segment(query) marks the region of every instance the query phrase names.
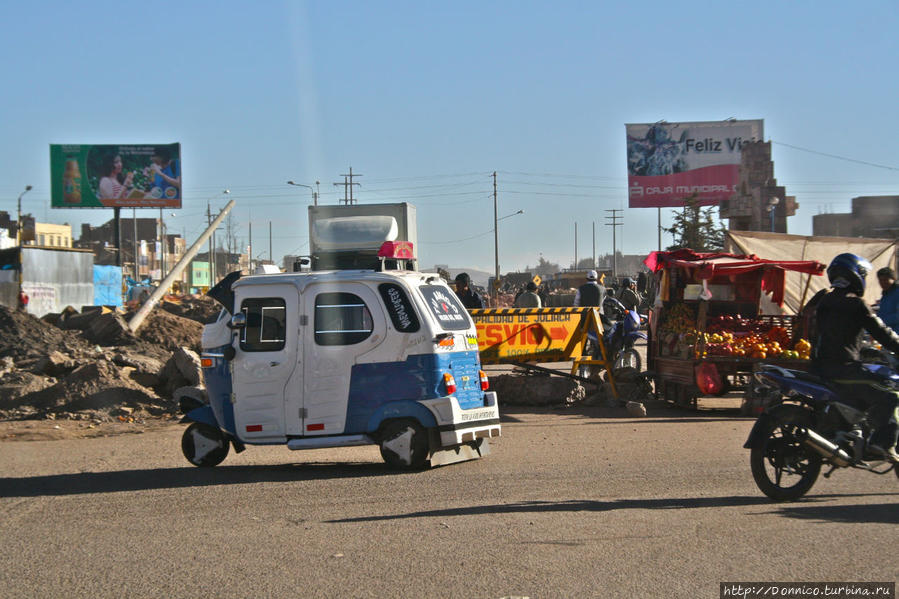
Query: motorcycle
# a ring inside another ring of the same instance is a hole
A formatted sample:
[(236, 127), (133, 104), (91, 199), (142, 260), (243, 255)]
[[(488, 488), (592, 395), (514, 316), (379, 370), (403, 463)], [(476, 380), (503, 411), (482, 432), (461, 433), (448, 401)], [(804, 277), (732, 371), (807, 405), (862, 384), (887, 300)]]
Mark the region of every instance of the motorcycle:
[(602, 314), (610, 321), (617, 321), (623, 319), (627, 310), (624, 307), (611, 291), (603, 298), (602, 305)]
[[(647, 335), (639, 329), (646, 323), (646, 317), (633, 310), (627, 310), (621, 302), (614, 298), (607, 297), (604, 301), (604, 306), (607, 302), (614, 310), (622, 313), (622, 318), (616, 322), (609, 321), (603, 314), (602, 321), (606, 330), (603, 336), (604, 345), (608, 354), (608, 359), (613, 363), (613, 370), (624, 368), (632, 368), (639, 372), (642, 368), (642, 361), (640, 355), (634, 347), (637, 339), (647, 339)], [(593, 359), (601, 359), (601, 352), (594, 333), (589, 333), (588, 338), (588, 351)]]
[[(759, 489), (770, 498), (779, 501), (791, 501), (799, 499), (811, 489), (824, 466), (830, 467), (823, 475), (827, 479), (838, 468), (855, 468), (881, 475), (894, 471), (899, 478), (899, 467), (870, 452), (867, 445), (873, 427), (867, 410), (861, 410), (846, 403), (820, 377), (804, 372), (766, 364), (754, 376), (758, 395), (769, 395), (774, 400), (758, 418), (743, 448), (751, 450), (750, 461), (753, 477)], [(864, 368), (885, 377), (885, 383), (899, 390), (899, 376), (894, 358), (888, 356), (879, 363), (865, 363)]]

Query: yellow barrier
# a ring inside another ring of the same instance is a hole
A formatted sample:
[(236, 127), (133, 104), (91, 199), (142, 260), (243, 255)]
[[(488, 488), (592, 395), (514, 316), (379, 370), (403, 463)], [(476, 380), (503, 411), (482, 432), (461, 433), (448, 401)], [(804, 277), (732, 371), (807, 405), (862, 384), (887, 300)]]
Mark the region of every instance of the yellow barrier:
[[(572, 360), (571, 376), (575, 374), (582, 365), (600, 365), (608, 372), (613, 394), (618, 396), (607, 351), (603, 342), (603, 329), (598, 309), (587, 307), (577, 308), (518, 308), (474, 309), (469, 312), (476, 325), (481, 363), (486, 364), (508, 362), (547, 362)], [(591, 330), (597, 335), (602, 359), (595, 360), (583, 355), (587, 335)]]
[(469, 312), (477, 327), (479, 349), (482, 363), (496, 363), (502, 361), (528, 361), (549, 362), (570, 359), (565, 354), (565, 350), (571, 340), (577, 333), (582, 317), (591, 308), (497, 308), (495, 309), (474, 309)]

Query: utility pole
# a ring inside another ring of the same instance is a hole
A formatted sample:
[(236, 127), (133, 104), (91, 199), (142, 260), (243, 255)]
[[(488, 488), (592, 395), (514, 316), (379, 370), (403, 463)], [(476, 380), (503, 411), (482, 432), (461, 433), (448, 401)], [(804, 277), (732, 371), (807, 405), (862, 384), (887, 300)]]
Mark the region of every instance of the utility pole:
[(657, 208), (658, 212), (658, 251), (662, 251), (661, 244), (662, 235), (661, 216), (661, 208), (659, 207)]
[(272, 263), (274, 263), (272, 249), (272, 221), (269, 221), (269, 258)]
[(577, 254), (578, 246), (578, 230), (577, 223), (575, 220), (574, 227), (574, 265), (573, 267), (576, 271), (578, 267), (578, 252)]
[(622, 222), (617, 222), (624, 217), (618, 215), (618, 213), (623, 211), (620, 209), (607, 209), (606, 212), (612, 212), (611, 216), (606, 216), (607, 219), (611, 219), (606, 224), (606, 226), (611, 226), (613, 231), (613, 279), (617, 279), (618, 274), (617, 267), (617, 244), (616, 227), (622, 226)]
[(595, 220), (592, 223), (592, 258), (591, 263), (593, 268), (596, 269), (596, 241), (595, 224)]
[[(210, 234), (208, 250), (209, 255), (208, 257), (209, 277), (210, 289), (213, 285), (214, 278), (213, 271), (213, 244), (214, 234)], [(212, 218), (210, 201), (207, 204), (207, 226), (211, 226)]]
[(343, 199), (344, 205), (351, 205), (356, 203), (353, 197), (353, 185), (361, 186), (361, 183), (354, 183), (352, 178), (363, 176), (359, 174), (354, 174), (351, 166), (349, 169), (349, 174), (343, 174), (344, 179), (344, 183), (332, 183), (336, 186), (343, 185), (345, 193), (344, 200)]
[(494, 220), (495, 254), (495, 275), (493, 289), (494, 307), (496, 304), (496, 300), (498, 297), (498, 288), (500, 273), (498, 254), (498, 206), (497, 183), (497, 174), (495, 170), (492, 175), (493, 179)]
[(252, 235), (252, 220), (249, 223), (249, 245), (248, 264), (249, 274), (254, 274), (253, 265), (253, 258)]

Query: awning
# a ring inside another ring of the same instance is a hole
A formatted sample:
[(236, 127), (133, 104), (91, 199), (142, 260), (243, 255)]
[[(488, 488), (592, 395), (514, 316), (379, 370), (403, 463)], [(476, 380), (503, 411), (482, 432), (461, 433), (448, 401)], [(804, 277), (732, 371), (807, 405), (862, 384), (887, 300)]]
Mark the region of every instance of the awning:
[(651, 252), (643, 262), (652, 272), (673, 268), (682, 268), (689, 271), (694, 271), (695, 277), (702, 280), (709, 280), (715, 277), (737, 275), (762, 271), (762, 290), (772, 296), (772, 301), (779, 305), (783, 305), (785, 277), (786, 270), (820, 276), (826, 268), (823, 263), (812, 260), (807, 261), (773, 260), (763, 259), (753, 255), (732, 254), (723, 252), (711, 253), (701, 253), (686, 248), (669, 252)]

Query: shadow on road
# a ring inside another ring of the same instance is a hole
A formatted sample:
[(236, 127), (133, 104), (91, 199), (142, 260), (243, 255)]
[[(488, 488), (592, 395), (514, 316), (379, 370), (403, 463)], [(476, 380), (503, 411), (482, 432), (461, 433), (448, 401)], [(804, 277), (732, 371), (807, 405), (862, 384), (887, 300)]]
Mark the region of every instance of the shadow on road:
[(860, 504), (852, 505), (804, 506), (800, 505), (781, 508), (781, 514), (788, 517), (806, 520), (845, 523), (870, 523), (899, 524), (899, 511), (897, 511), (895, 503), (885, 503), (883, 504)]
[(65, 474), (16, 478), (0, 478), (0, 498), (19, 497), (58, 496), (81, 494), (95, 494), (163, 489), (276, 482), (291, 482), (347, 478), (361, 478), (374, 476), (415, 475), (416, 472), (405, 473), (390, 469), (386, 464), (373, 462), (348, 463), (311, 463), (264, 466), (219, 466), (210, 470), (192, 467), (134, 470), (104, 472)]
[[(554, 502), (550, 501), (536, 501), (494, 505), (485, 505), (413, 512), (402, 514), (360, 517), (332, 520), (328, 523), (343, 523), (384, 521), (423, 517), (441, 517), (519, 513), (576, 512), (604, 512), (631, 509), (663, 510), (668, 509), (718, 508), (768, 505), (776, 508), (780, 504), (773, 504), (769, 499), (759, 496), (737, 496), (730, 497), (623, 499), (604, 501), (578, 500)], [(880, 520), (886, 522), (896, 522), (896, 516), (883, 514), (884, 508), (893, 506), (866, 505), (850, 506), (813, 506), (794, 506), (781, 510), (784, 515), (792, 517), (807, 517), (798, 515), (810, 510), (810, 519), (818, 519), (822, 517), (814, 514), (837, 513), (855, 508), (862, 512), (862, 508), (877, 508), (870, 511), (884, 517), (889, 517), (893, 520)], [(849, 519), (848, 521), (878, 521)], [(815, 497), (814, 501), (820, 501), (821, 497)], [(824, 497), (847, 497), (844, 495)]]

